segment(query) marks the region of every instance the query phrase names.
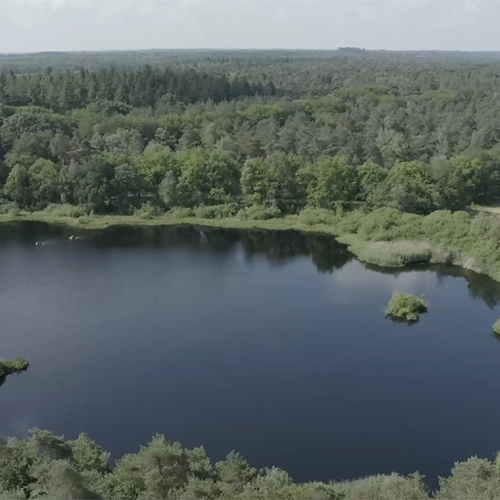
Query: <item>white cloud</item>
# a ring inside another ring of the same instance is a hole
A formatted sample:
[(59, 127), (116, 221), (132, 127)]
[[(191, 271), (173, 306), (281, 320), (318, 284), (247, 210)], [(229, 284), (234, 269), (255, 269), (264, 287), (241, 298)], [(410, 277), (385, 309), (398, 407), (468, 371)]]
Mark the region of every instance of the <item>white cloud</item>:
[(358, 46), (370, 48), (401, 49), (433, 49), (500, 50), (496, 21), (500, 16), (500, 0), (0, 0), (0, 52), (12, 52), (54, 50), (142, 49), (149, 48), (290, 48), (333, 49), (339, 46)]

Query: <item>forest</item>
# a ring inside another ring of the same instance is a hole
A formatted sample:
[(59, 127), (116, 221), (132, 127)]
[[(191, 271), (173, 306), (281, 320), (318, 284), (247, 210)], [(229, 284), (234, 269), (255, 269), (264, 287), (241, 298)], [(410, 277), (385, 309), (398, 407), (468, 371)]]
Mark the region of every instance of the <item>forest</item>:
[(334, 210), (388, 206), (409, 213), (428, 214), (436, 210), (463, 210), (472, 203), (493, 204), (500, 195), (500, 98), (498, 94), (500, 63), (450, 60), (429, 61), (425, 59), (347, 55), (341, 51), (337, 57), (312, 59), (275, 57), (205, 59), (116, 69), (113, 65), (95, 70), (54, 71), (49, 68), (39, 73), (0, 71), (0, 181), (2, 210), (41, 210), (53, 204), (77, 205), (83, 213), (131, 214), (143, 210), (161, 213), (176, 207), (194, 208), (227, 205), (224, 213), (255, 206), (267, 209), (273, 215), (298, 213), (306, 207)]
[[(0, 213), (11, 220), (33, 213), (65, 217), (86, 225), (104, 215), (147, 222), (165, 215), (180, 219), (258, 221), (284, 221), (291, 227), (327, 230), (339, 236), (362, 261), (388, 266), (419, 262), (455, 263), (500, 279), (500, 218), (475, 211), (479, 207), (500, 202), (500, 59), (498, 54), (390, 53), (344, 48), (334, 52), (168, 52), (85, 54), (44, 54), (0, 57)], [(500, 461), (474, 458), (456, 464), (448, 478), (441, 478), (438, 491), (429, 492), (420, 474), (404, 477), (395, 474), (339, 483), (297, 484), (281, 469), (256, 470), (234, 451), (222, 462), (213, 463), (203, 448), (189, 449), (158, 435), (138, 452), (114, 461), (109, 453), (84, 434), (72, 441), (35, 428), (26, 438), (0, 440), (0, 500), (27, 498), (137, 500), (151, 499), (299, 500), (368, 499), (372, 500), (500, 498)], [(12, 364), (0, 364), (0, 382), (13, 370)]]
[[(32, 212), (84, 220), (100, 215), (131, 216), (146, 219), (168, 214), (178, 218), (262, 220), (297, 217), (309, 224), (326, 224), (337, 236), (356, 234), (361, 220), (365, 216), (381, 230), (365, 230), (363, 240), (417, 240), (444, 247), (420, 252), (409, 259), (468, 264), (469, 268), (500, 278), (499, 233), (495, 217), (474, 218), (470, 207), (496, 205), (500, 196), (500, 63), (496, 54), (370, 52), (350, 47), (333, 52), (170, 52), (74, 54), (81, 67), (69, 67), (70, 55), (50, 54), (0, 57), (0, 213), (11, 217)], [(368, 262), (392, 264), (404, 261), (406, 257), (379, 258), (351, 238), (346, 242)], [(433, 235), (425, 231), (427, 216), (433, 221)], [(444, 226), (451, 214), (458, 225)], [(390, 229), (396, 224), (405, 227), (407, 232)], [(39, 69), (41, 63), (54, 65)]]
[(406, 477), (396, 474), (372, 476), (364, 479), (335, 483), (318, 483), (296, 484), (286, 472), (275, 467), (263, 470), (254, 469), (239, 453), (233, 451), (222, 461), (213, 464), (203, 447), (189, 449), (178, 443), (169, 442), (163, 435), (157, 435), (136, 454), (129, 454), (114, 462), (109, 453), (83, 433), (70, 442), (45, 430), (33, 429), (25, 439), (0, 440), (0, 500), (16, 500), (34, 498), (49, 498), (55, 500), (79, 499), (130, 500), (162, 499), (177, 500), (342, 500), (423, 500), (434, 498), (444, 500), (492, 499), (500, 497), (500, 460), (492, 461), (475, 457), (456, 463), (449, 477), (440, 479), (439, 490), (429, 493), (422, 475), (416, 473)]

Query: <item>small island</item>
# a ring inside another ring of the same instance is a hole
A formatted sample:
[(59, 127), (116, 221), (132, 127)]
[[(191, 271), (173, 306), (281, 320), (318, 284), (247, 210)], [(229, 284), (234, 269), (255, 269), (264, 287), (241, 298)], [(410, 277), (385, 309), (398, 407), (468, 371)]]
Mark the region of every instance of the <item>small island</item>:
[(16, 373), (20, 373), (25, 371), (29, 368), (29, 363), (27, 359), (23, 358), (18, 358), (14, 360), (9, 361), (0, 360), (0, 380), (4, 379), (9, 375)]
[(500, 318), (493, 326), (493, 330), (496, 335), (500, 335)]
[(418, 297), (414, 295), (405, 293), (395, 290), (386, 310), (386, 315), (391, 318), (397, 321), (412, 323), (418, 322), (420, 318), (420, 314), (427, 312), (428, 308), (428, 304), (423, 297)]

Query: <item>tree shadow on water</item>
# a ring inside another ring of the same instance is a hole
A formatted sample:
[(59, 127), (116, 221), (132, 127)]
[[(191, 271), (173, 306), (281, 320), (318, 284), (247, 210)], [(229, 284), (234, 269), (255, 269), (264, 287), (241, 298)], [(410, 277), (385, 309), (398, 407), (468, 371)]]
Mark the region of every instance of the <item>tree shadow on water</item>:
[(500, 305), (500, 283), (484, 275), (457, 266), (417, 264), (405, 266), (404, 268), (385, 268), (364, 263), (365, 268), (381, 273), (396, 276), (405, 273), (412, 272), (435, 272), (439, 280), (443, 280), (446, 278), (462, 278), (466, 279), (468, 291), (470, 298), (483, 301), (488, 308), (493, 309)]
[(346, 246), (337, 242), (334, 237), (326, 235), (303, 234), (297, 231), (276, 231), (253, 230), (240, 233), (241, 241), (247, 260), (251, 260), (256, 254), (265, 255), (269, 263), (276, 266), (283, 266), (299, 257), (310, 257), (320, 273), (331, 273), (347, 264), (354, 257), (348, 251)]

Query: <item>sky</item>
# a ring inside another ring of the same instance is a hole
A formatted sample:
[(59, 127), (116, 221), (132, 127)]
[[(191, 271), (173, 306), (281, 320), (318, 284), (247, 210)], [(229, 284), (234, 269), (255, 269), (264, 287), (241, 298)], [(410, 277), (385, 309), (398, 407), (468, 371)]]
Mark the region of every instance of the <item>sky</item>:
[(266, 49), (334, 49), (345, 46), (392, 50), (500, 50), (500, 37), (497, 30), (500, 17), (500, 0), (0, 0), (0, 53), (56, 51), (114, 50), (175, 48)]

